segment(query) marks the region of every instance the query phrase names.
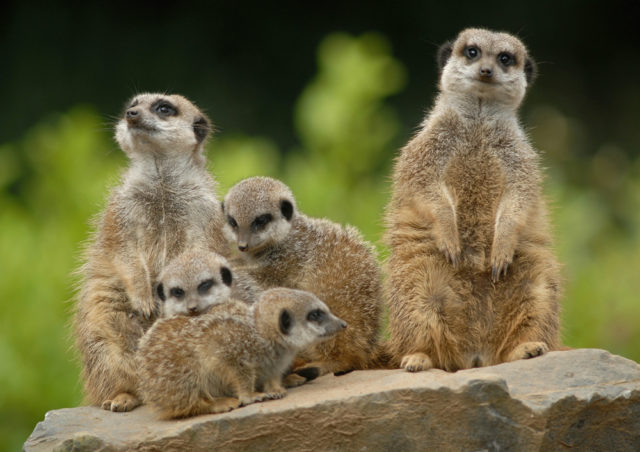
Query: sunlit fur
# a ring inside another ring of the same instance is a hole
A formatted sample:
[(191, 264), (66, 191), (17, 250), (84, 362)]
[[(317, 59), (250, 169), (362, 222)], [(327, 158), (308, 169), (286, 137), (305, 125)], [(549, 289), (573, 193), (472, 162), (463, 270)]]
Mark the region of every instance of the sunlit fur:
[[(402, 150), (395, 163), (393, 175), (393, 194), (386, 213), (386, 241), (391, 248), (387, 268), (386, 290), (390, 319), (390, 339), (388, 345), (395, 365), (413, 372), (434, 367), (452, 371), (536, 356), (559, 346), (559, 301), (561, 289), (559, 266), (553, 254), (545, 204), (541, 191), (542, 178), (538, 157), (518, 122), (516, 111), (523, 98), (527, 84), (525, 62), (530, 58), (523, 44), (511, 35), (476, 29), (462, 31), (455, 41), (441, 73), (440, 94), (418, 133)], [(501, 51), (515, 55), (515, 64), (505, 68), (496, 61)], [(475, 45), (483, 54), (477, 61), (469, 61), (463, 51), (469, 45)], [(484, 67), (492, 68), (493, 76), (481, 81), (479, 71)]]
[[(332, 339), (300, 352), (297, 363), (299, 368), (310, 367), (318, 368), (320, 374), (368, 368), (373, 365), (372, 360), (378, 353), (378, 328), (381, 314), (382, 294), (380, 274), (374, 250), (354, 227), (343, 227), (327, 220), (308, 217), (298, 210), (291, 190), (281, 182), (267, 177), (253, 177), (240, 182), (230, 189), (224, 200), (225, 216), (237, 222), (237, 229), (225, 224), (225, 232), (234, 245), (249, 246), (245, 251), (240, 252), (240, 259), (249, 273), (264, 287), (288, 287), (310, 291), (324, 301), (335, 314), (346, 321), (350, 327)], [(271, 214), (273, 220), (262, 230), (255, 234), (250, 227), (255, 218), (264, 214)], [(281, 209), (283, 200), (290, 203), (292, 216), (288, 221)]]
[[(329, 338), (345, 327), (345, 323), (330, 313), (326, 305), (311, 293), (283, 288), (264, 291), (253, 306), (234, 300), (213, 307), (209, 312), (195, 317), (178, 316), (162, 319), (155, 323), (141, 340), (137, 357), (140, 371), (140, 392), (144, 402), (153, 406), (162, 418), (174, 418), (227, 411), (247, 404), (286, 396), (281, 378), (291, 365), (295, 355), (300, 349)], [(322, 324), (308, 320), (309, 312), (320, 309), (325, 315)], [(283, 332), (281, 318), (286, 310), (287, 329)]]
[[(116, 128), (116, 140), (130, 159), (130, 165), (121, 178), (120, 184), (112, 190), (107, 206), (96, 222), (96, 230), (86, 251), (85, 262), (80, 271), (82, 277), (74, 320), (76, 343), (82, 358), (84, 384), (88, 402), (115, 411), (128, 411), (139, 404), (136, 392), (137, 381), (133, 355), (138, 340), (155, 319), (157, 311), (153, 290), (158, 275), (169, 260), (183, 251), (188, 244), (199, 243), (204, 248), (227, 256), (228, 248), (221, 232), (222, 220), (215, 184), (205, 167), (204, 142), (210, 128), (209, 121), (191, 102), (179, 95), (140, 94), (127, 103), (126, 110)], [(159, 100), (164, 100), (176, 107), (177, 115), (161, 117), (150, 107)], [(127, 119), (127, 111), (134, 111), (136, 117)]]

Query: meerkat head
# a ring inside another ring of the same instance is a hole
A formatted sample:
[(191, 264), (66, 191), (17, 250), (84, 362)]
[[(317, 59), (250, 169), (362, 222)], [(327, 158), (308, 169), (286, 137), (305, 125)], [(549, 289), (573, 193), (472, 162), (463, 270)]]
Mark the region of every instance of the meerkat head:
[(473, 96), (475, 98), (498, 101), (500, 103), (517, 107), (523, 99), (527, 86), (533, 82), (536, 74), (535, 64), (524, 45), (518, 38), (506, 33), (472, 28), (462, 31), (453, 43), (449, 42), (442, 45), (438, 53), (438, 61), (441, 71), (440, 88), (443, 93), (451, 93), (455, 95)]
[(295, 200), (291, 191), (285, 184), (275, 179), (264, 177), (251, 177), (240, 182), (230, 189), (221, 205), (227, 220), (224, 229), (225, 235), (230, 242), (236, 242), (239, 250), (244, 253), (254, 255), (269, 245), (277, 244), (285, 238), (291, 229), (291, 223), (296, 211)]
[(152, 94), (148, 93), (134, 96), (126, 105), (122, 119), (117, 123), (115, 136), (116, 140), (124, 152), (132, 158), (149, 155), (167, 156), (192, 155), (198, 161), (204, 162), (203, 154), (205, 141), (211, 130), (210, 121), (192, 102), (179, 95)]
[(313, 344), (329, 338), (347, 327), (346, 322), (332, 314), (327, 306), (313, 294), (305, 291), (285, 288), (275, 288), (263, 291), (255, 307), (256, 327), (264, 337), (278, 343), (285, 344), (293, 350), (299, 350)]
[(211, 307), (225, 302), (230, 298), (233, 279), (228, 263), (222, 256), (208, 251), (187, 251), (169, 262), (160, 275), (156, 289), (156, 293), (161, 302), (161, 310), (163, 318), (175, 315), (197, 315), (207, 311)]

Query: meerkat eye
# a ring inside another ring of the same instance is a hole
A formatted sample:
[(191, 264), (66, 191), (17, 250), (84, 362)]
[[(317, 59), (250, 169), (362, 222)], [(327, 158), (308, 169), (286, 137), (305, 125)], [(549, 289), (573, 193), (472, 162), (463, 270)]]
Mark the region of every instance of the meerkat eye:
[(318, 323), (322, 321), (325, 317), (326, 316), (325, 312), (320, 309), (316, 309), (314, 310), (309, 312), (307, 316), (307, 320), (312, 322), (316, 322)]
[(207, 293), (215, 283), (214, 279), (209, 279), (202, 282), (198, 285), (197, 290), (200, 295), (203, 295)]
[(507, 67), (512, 65), (515, 64), (515, 60), (514, 56), (506, 52), (503, 52), (498, 55), (498, 60), (503, 66)]
[(464, 55), (470, 60), (472, 60), (476, 58), (480, 55), (480, 49), (474, 46), (469, 46), (464, 49)]
[(184, 297), (185, 293), (183, 289), (179, 287), (175, 287), (170, 289), (170, 295), (178, 299), (182, 299)]
[(162, 117), (173, 116), (177, 115), (177, 109), (173, 105), (166, 101), (159, 101), (152, 107), (157, 114)]
[(236, 221), (233, 217), (229, 216), (227, 216), (227, 220), (229, 225), (234, 229), (237, 229), (238, 227), (238, 225)]
[(254, 219), (253, 223), (252, 224), (252, 229), (256, 230), (260, 230), (264, 228), (268, 223), (272, 221), (273, 217), (271, 214), (263, 214)]

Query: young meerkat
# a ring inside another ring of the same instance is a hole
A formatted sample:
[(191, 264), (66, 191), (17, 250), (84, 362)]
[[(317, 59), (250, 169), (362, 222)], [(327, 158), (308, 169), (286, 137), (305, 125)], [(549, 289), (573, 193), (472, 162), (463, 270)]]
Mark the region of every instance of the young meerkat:
[(309, 291), (325, 302), (334, 313), (348, 323), (349, 327), (332, 339), (305, 349), (298, 355), (296, 372), (308, 379), (331, 372), (338, 373), (370, 367), (378, 349), (378, 330), (381, 307), (381, 283), (374, 248), (364, 241), (356, 229), (349, 226), (345, 228), (328, 220), (311, 218), (298, 211), (292, 192), (283, 182), (265, 177), (253, 177), (240, 182), (230, 189), (222, 205), (227, 221), (223, 230), (230, 242), (236, 243), (247, 272), (263, 287), (287, 287)]
[(264, 291), (253, 306), (233, 300), (216, 306), (207, 313), (196, 317), (178, 316), (160, 320), (154, 324), (140, 342), (137, 358), (140, 370), (140, 393), (144, 402), (156, 407), (163, 419), (177, 418), (209, 413), (225, 412), (244, 405), (265, 400), (285, 397), (282, 378), (300, 349), (329, 338), (346, 327), (346, 323), (332, 314), (324, 303), (311, 293), (292, 289), (277, 288)]
[(440, 75), (440, 94), (418, 133), (404, 148), (396, 161), (393, 176), (393, 195), (387, 210), (386, 240), (390, 247), (385, 288), (389, 305), (390, 335), (388, 350), (393, 356), (393, 363), (412, 372), (435, 367), (451, 371), (538, 356), (559, 346), (559, 302), (561, 281), (559, 266), (553, 254), (545, 204), (541, 191), (542, 178), (538, 157), (518, 122), (517, 110), (534, 76), (535, 66), (524, 45), (515, 36), (481, 29), (468, 29), (461, 32), (454, 42), (443, 45), (439, 51)]
[(156, 291), (161, 304), (160, 317), (169, 317), (175, 315), (199, 315), (207, 311), (212, 307), (224, 302), (231, 298), (250, 304), (256, 301), (259, 293), (257, 285), (250, 277), (242, 272), (232, 271), (227, 260), (216, 253), (194, 249), (186, 252), (171, 260), (159, 276)]
[(74, 324), (77, 347), (81, 353), (85, 391), (89, 402), (111, 411), (128, 411), (140, 404), (136, 393), (137, 381), (134, 354), (138, 340), (158, 315), (153, 289), (157, 277), (170, 258), (179, 254), (191, 243), (200, 243), (204, 249), (224, 255), (228, 254), (228, 245), (221, 233), (222, 217), (214, 181), (206, 169), (204, 143), (211, 130), (209, 120), (195, 105), (180, 95), (141, 94), (131, 99), (116, 127), (115, 139), (131, 161), (121, 178), (121, 183), (112, 191), (106, 208), (97, 222), (97, 229), (86, 251), (84, 264), (80, 270), (82, 279), (75, 310)]

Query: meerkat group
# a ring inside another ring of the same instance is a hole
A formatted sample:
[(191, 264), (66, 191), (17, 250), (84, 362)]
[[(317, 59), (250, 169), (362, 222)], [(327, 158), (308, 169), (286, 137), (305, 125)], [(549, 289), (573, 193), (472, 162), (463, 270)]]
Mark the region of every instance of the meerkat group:
[[(535, 74), (535, 66), (524, 45), (513, 35), (469, 28), (439, 50), (440, 93), (423, 126), (397, 157), (393, 172), (392, 196), (386, 211), (386, 242), (390, 248), (384, 290), (376, 253), (355, 228), (307, 216), (299, 211), (292, 191), (282, 181), (258, 176), (238, 182), (219, 203), (215, 183), (207, 170), (203, 147), (211, 129), (209, 120), (193, 103), (178, 95), (144, 94), (132, 98), (116, 128), (116, 140), (131, 162), (112, 194), (86, 253), (74, 322), (76, 343), (82, 357), (85, 388), (89, 402), (112, 411), (129, 411), (144, 402), (155, 406), (164, 419), (227, 411), (257, 401), (282, 397), (291, 376), (310, 380), (320, 375), (383, 367), (400, 368), (412, 372), (436, 368), (452, 371), (538, 356), (559, 347), (560, 270), (552, 251), (538, 159), (518, 121), (517, 110)], [(382, 343), (379, 338), (384, 295), (389, 313), (389, 339)]]

